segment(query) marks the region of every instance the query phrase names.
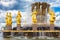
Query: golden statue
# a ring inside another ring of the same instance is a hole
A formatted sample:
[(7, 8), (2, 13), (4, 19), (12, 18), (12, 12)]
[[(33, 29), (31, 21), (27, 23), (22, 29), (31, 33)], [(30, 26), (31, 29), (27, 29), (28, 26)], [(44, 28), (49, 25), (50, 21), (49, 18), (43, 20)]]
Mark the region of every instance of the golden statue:
[(54, 13), (51, 9), (49, 9), (50, 19), (50, 26), (51, 24), (54, 25), (55, 18), (55, 14)]
[(6, 27), (8, 24), (8, 13), (7, 11), (6, 18)]
[(12, 23), (12, 16), (10, 12), (9, 16), (7, 11), (6, 18), (6, 26), (9, 25), (13, 24)]
[(9, 18), (7, 19), (9, 19), (8, 24), (11, 25), (12, 25), (12, 17), (11, 13), (12, 15), (11, 11), (9, 14)]
[(22, 18), (20, 11), (18, 11), (18, 16), (17, 14), (16, 21), (19, 26), (21, 23), (21, 16)]
[(37, 23), (36, 15), (37, 13), (38, 12), (34, 11), (32, 13), (32, 21), (34, 24)]

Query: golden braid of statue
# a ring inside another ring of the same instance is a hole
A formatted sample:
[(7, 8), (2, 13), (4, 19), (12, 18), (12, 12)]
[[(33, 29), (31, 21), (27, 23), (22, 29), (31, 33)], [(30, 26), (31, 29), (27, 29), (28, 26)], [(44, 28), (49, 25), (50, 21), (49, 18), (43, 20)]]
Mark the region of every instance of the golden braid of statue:
[(10, 11), (9, 15), (9, 19), (8, 24), (11, 25), (12, 23), (12, 14), (11, 16), (12, 13)]
[(22, 18), (20, 11), (18, 11), (18, 16), (17, 14), (16, 20), (17, 24), (21, 24), (21, 16)]
[(6, 25), (8, 25), (8, 11), (6, 14)]
[(50, 19), (50, 24), (54, 24), (55, 19), (55, 15), (53, 11), (49, 9)]
[(34, 24), (37, 23), (36, 15), (37, 13), (38, 12), (34, 11), (32, 13), (32, 21)]

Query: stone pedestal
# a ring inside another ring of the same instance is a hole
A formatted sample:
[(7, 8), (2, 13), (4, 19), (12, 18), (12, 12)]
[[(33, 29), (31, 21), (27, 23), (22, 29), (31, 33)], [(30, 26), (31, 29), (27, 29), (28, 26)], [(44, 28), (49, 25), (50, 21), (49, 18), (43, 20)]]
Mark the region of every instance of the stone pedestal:
[(32, 28), (33, 30), (37, 30), (37, 24), (33, 24)]
[(6, 27), (7, 29), (5, 30), (12, 30), (12, 25), (7, 25)]
[[(58, 37), (59, 36), (59, 32), (48, 32), (47, 31), (46, 36), (53, 37)], [(54, 30), (54, 25), (51, 25), (50, 28), (50, 30)]]
[[(33, 30), (37, 30), (37, 24), (33, 24), (32, 28)], [(37, 32), (33, 32), (33, 37), (37, 36)]]
[(20, 24), (17, 24), (17, 30), (20, 30), (21, 26)]
[[(12, 32), (3, 32), (3, 37), (10, 37), (11, 33)], [(7, 25), (5, 30), (12, 30), (12, 26), (11, 25)]]
[(54, 30), (54, 25), (50, 25), (50, 30)]
[[(59, 35), (59, 33), (57, 32), (51, 32), (50, 35), (50, 37), (58, 37)], [(54, 30), (54, 25), (50, 25), (50, 30)]]
[[(50, 30), (54, 30), (54, 25), (50, 25)], [(52, 32), (50, 32), (49, 35), (51, 37), (53, 37), (54, 33)]]
[[(18, 34), (15, 36), (23, 36), (23, 32), (15, 32)], [(19, 24), (17, 24), (17, 30), (22, 30), (21, 27), (21, 25)]]

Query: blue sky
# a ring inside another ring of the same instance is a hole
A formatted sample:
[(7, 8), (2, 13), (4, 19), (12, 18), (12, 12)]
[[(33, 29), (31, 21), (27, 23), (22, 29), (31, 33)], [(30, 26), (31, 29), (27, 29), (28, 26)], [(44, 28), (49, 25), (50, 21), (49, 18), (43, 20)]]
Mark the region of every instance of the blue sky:
[[(13, 15), (13, 19), (15, 19), (14, 17), (17, 17), (15, 16), (18, 10), (20, 10), (23, 16), (22, 20), (23, 18), (23, 22), (26, 18), (26, 21), (28, 17), (31, 19), (30, 17), (31, 13), (31, 4), (35, 2), (46, 2), (50, 4), (52, 6), (50, 8), (54, 11), (56, 15), (58, 15), (56, 18), (56, 20), (59, 20), (60, 16), (60, 0), (0, 0), (0, 22), (6, 22), (5, 21), (5, 16), (6, 12), (12, 12)], [(27, 15), (26, 17), (24, 16)], [(14, 20), (12, 21), (15, 22)], [(3, 20), (4, 21), (2, 21), (2, 20)], [(27, 22), (28, 22), (29, 21), (27, 21)], [(30, 22), (31, 22), (31, 21), (30, 20)]]
[[(43, 0), (30, 0), (32, 1), (24, 0), (14, 0), (13, 1), (11, 0), (6, 1), (8, 0), (2, 0), (4, 1), (0, 0), (1, 4), (0, 2), (0, 9), (3, 10), (7, 11), (8, 10), (16, 10), (25, 11), (27, 9), (25, 8), (29, 8), (30, 5), (31, 7), (31, 3), (36, 2), (46, 2), (49, 3), (47, 2), (52, 3), (57, 1), (55, 0), (49, 0), (51, 1)], [(53, 6), (55, 7), (51, 7), (53, 8), (55, 12), (60, 11), (60, 7), (59, 6), (57, 7)], [(7, 3), (9, 2), (14, 2), (11, 4)], [(28, 5), (28, 7), (25, 7), (26, 6)], [(1, 3), (1, 1), (2, 1), (2, 2)], [(4, 3), (5, 3), (5, 4), (4, 5)], [(7, 5), (6, 6), (6, 4), (7, 4)]]
[[(0, 0), (0, 10), (6, 10), (4, 11), (11, 10), (17, 10), (24, 11), (28, 8), (29, 8), (30, 5), (31, 7), (31, 3), (36, 2), (45, 2), (49, 3), (47, 2), (51, 3), (55, 3), (56, 4), (55, 2), (57, 1), (55, 0), (49, 0), (51, 1), (45, 0), (30, 0), (32, 1), (24, 0), (14, 0), (13, 1), (11, 0), (6, 1), (8, 0), (2, 0), (4, 1)], [(54, 7), (56, 6), (52, 7), (55, 12), (60, 11), (60, 6), (56, 7)], [(12, 2), (12, 4), (10, 3), (7, 2)], [(27, 7), (25, 7), (26, 5)], [(28, 5), (29, 6), (27, 6), (27, 5)]]
[(54, 11), (55, 12), (60, 12), (60, 7), (52, 7), (52, 8)]
[[(25, 8), (23, 7), (28, 4), (27, 3), (29, 4), (29, 2), (19, 1), (21, 0), (13, 0), (17, 2), (14, 3), (14, 1), (12, 4), (8, 4), (8, 6), (4, 6), (4, 4), (0, 4), (0, 9), (3, 10), (17, 10), (24, 11)], [(5, 3), (5, 5), (6, 5), (6, 4)]]

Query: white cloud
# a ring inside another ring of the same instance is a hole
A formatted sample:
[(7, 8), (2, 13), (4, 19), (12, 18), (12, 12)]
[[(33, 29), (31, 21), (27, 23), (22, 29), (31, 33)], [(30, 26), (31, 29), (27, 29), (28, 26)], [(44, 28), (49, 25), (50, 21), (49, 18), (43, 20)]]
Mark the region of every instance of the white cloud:
[(56, 20), (60, 20), (60, 12), (56, 12), (55, 14), (56, 16)]
[(19, 1), (30, 2), (34, 2), (34, 0), (21, 0)]
[(5, 11), (0, 10), (0, 18), (3, 17), (5, 17), (6, 13), (5, 15)]
[(60, 12), (56, 12), (55, 14), (57, 15), (60, 14)]
[(50, 7), (60, 7), (60, 0), (56, 0), (55, 2), (52, 2), (48, 3), (52, 6)]
[(59, 27), (60, 27), (60, 20), (56, 20), (54, 24)]
[(31, 20), (31, 13), (26, 12), (22, 12), (22, 24), (25, 25), (31, 25), (32, 21)]
[[(56, 19), (54, 24), (59, 27), (60, 25), (60, 12), (56, 12), (55, 15), (56, 15)], [(57, 17), (57, 15), (58, 15), (58, 16)]]
[(14, 0), (1, 0), (0, 3), (0, 4), (4, 6), (9, 7), (16, 3), (16, 1)]
[(60, 3), (50, 3), (51, 7), (60, 7)]
[(33, 2), (35, 0), (25, 0), (28, 2)]
[(60, 0), (56, 0), (56, 2), (60, 2)]

